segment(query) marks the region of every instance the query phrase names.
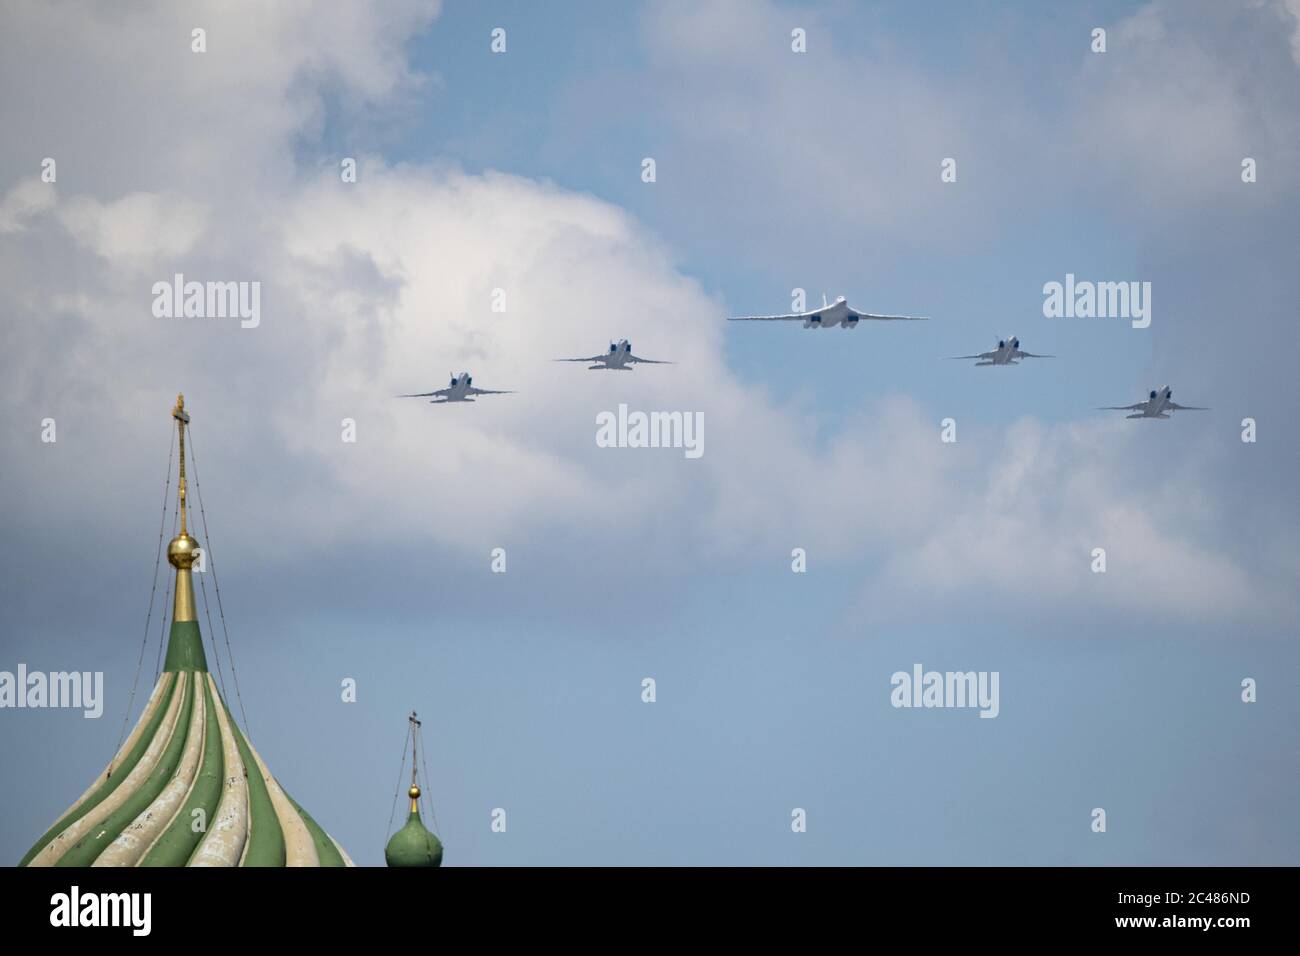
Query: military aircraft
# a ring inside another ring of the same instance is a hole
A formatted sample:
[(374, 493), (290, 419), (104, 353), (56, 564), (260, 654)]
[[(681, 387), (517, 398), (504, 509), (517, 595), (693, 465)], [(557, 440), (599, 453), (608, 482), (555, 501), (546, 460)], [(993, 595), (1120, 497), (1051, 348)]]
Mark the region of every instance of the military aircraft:
[(432, 399), (431, 404), (438, 404), (452, 402), (471, 402), (475, 400), (473, 396), (495, 394), (513, 394), (513, 391), (505, 391), (489, 390), (472, 387), (472, 377), (468, 372), (464, 372), (459, 376), (451, 375), (449, 387), (427, 393), (420, 393), (396, 396), (400, 397), (427, 397)]
[(975, 367), (986, 366), (1013, 366), (1019, 364), (1018, 360), (1025, 358), (1050, 358), (1055, 356), (1030, 353), (1020, 350), (1020, 343), (1017, 337), (1011, 336), (1004, 339), (999, 340), (995, 350), (966, 356), (952, 357), (952, 360), (978, 360)]
[(831, 328), (837, 326), (849, 329), (856, 328), (860, 320), (887, 321), (924, 321), (927, 317), (873, 314), (851, 308), (843, 296), (838, 297), (834, 303), (827, 303), (824, 295), (822, 308), (800, 313), (778, 315), (729, 317), (727, 321), (801, 321), (804, 328)]
[(555, 361), (570, 362), (582, 362), (591, 363), (588, 370), (630, 370), (630, 366), (634, 364), (674, 364), (667, 361), (643, 359), (632, 354), (630, 342), (626, 339), (621, 339), (617, 342), (611, 342), (608, 351), (599, 355), (583, 358), (556, 359)]
[(1151, 391), (1146, 401), (1127, 406), (1112, 406), (1102, 407), (1097, 410), (1122, 410), (1136, 412), (1127, 416), (1128, 419), (1153, 418), (1166, 419), (1171, 416), (1167, 412), (1189, 410), (1210, 410), (1206, 408), (1178, 405), (1172, 401), (1172, 390), (1166, 385)]

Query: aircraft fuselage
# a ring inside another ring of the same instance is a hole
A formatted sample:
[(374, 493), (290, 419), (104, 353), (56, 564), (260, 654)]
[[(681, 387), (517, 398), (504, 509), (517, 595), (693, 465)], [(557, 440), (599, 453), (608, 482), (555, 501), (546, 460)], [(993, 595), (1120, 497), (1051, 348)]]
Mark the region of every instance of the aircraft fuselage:
[(468, 393), (472, 385), (472, 378), (469, 372), (463, 372), (458, 376), (452, 376), (448, 392), (443, 401), (473, 401)]
[(826, 305), (815, 313), (807, 317), (803, 324), (803, 328), (831, 328), (842, 325), (847, 328), (856, 328), (858, 321), (856, 315), (851, 314), (846, 299), (840, 298), (835, 303)]
[(1147, 401), (1144, 406), (1134, 417), (1168, 419), (1169, 415), (1167, 410), (1172, 398), (1172, 392), (1169, 386), (1162, 386), (1150, 393)]
[(1019, 339), (1015, 336), (1009, 336), (998, 341), (997, 347), (983, 360), (983, 364), (999, 366), (1007, 366), (1020, 364), (1015, 360), (1020, 356), (1019, 347)]
[(628, 361), (632, 353), (629, 341), (625, 339), (616, 343), (612, 343), (608, 352), (602, 357), (601, 362), (606, 368), (613, 370), (627, 369)]

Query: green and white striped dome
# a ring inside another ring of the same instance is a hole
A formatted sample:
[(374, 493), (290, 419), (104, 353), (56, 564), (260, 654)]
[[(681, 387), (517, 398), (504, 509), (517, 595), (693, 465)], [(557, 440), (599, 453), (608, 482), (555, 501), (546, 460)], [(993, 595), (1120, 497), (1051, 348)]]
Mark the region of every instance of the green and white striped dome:
[(168, 560), (176, 569), (175, 600), (166, 663), (139, 722), (104, 772), (34, 845), (19, 864), (29, 866), (353, 866), (344, 850), (283, 790), (235, 722), (208, 669), (194, 607), (191, 571), (197, 544), (185, 531), (184, 418), (182, 424), (180, 485), (181, 532), (168, 549)]
[[(344, 850), (284, 791), (237, 726), (205, 665), (163, 672), (138, 723), (110, 765), (23, 858), (23, 866), (352, 866)], [(202, 654), (196, 622), (174, 622), (168, 658), (173, 658), (179, 639)]]

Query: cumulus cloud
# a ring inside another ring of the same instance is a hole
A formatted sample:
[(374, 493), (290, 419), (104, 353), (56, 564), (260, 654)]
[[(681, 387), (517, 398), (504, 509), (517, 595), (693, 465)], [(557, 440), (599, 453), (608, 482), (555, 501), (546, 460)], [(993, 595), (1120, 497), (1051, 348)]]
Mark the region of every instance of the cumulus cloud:
[[(101, 197), (178, 188), (208, 195), (216, 193), (244, 214), (263, 192), (276, 190), (296, 177), (294, 144), (319, 135), (331, 95), (343, 100), (364, 120), (416, 93), (426, 78), (410, 68), (403, 46), (436, 17), (441, 5), (435, 0), (399, 0), (384, 5), (254, 2), (234, 6), (212, 0), (180, 6), (153, 2), (121, 5), (110, 10), (92, 3), (48, 4), (33, 0), (5, 4), (5, 30), (0, 35), (0, 85), (26, 93), (4, 103), (6, 136), (0, 143), (0, 169), (34, 169), (44, 155), (59, 160), (60, 179), (94, 189)], [(205, 29), (207, 53), (191, 52), (191, 30)]]
[[(779, 227), (782, 235), (811, 236), (828, 231), (854, 236), (855, 247), (877, 252), (876, 243), (887, 236), (886, 254), (899, 249), (956, 247), (990, 231), (1025, 181), (1045, 174), (1024, 148), (1034, 137), (1019, 79), (996, 64), (985, 64), (981, 90), (922, 70), (908, 52), (878, 33), (842, 35), (834, 10), (790, 9), (772, 2), (747, 3), (719, 0), (703, 4), (650, 4), (643, 20), (643, 39), (653, 76), (649, 85), (665, 92), (644, 106), (650, 114), (662, 118), (676, 141), (658, 146), (670, 175), (675, 213), (691, 222), (693, 201), (705, 193), (718, 196), (733, 221), (726, 234), (747, 250)], [(960, 181), (980, 177), (981, 191), (938, 189), (941, 160), (955, 157)], [(618, 98), (636, 101), (635, 90), (612, 85), (603, 77), (587, 91), (586, 108)], [(791, 30), (796, 26), (807, 31), (807, 53), (791, 53)], [(758, 183), (769, 200), (757, 207), (746, 199)]]
[(1294, 170), (1300, 162), (1300, 116), (1295, 107), (1300, 77), (1293, 54), (1296, 34), (1278, 30), (1292, 17), (1281, 2), (1234, 4), (1203, 2), (1190, 4), (1154, 0), (1114, 25), (1105, 55), (1083, 54), (1069, 113), (1073, 143), (1112, 192), (1161, 210), (1185, 210), (1190, 205), (1203, 208), (1208, 201), (1240, 200), (1242, 158), (1251, 157), (1267, 170), (1268, 181), (1281, 193), (1294, 195), (1300, 185)]
[(36, 178), (32, 178), (15, 185), (0, 203), (0, 233), (13, 233), (25, 228), (29, 220), (51, 208), (55, 202), (55, 193), (49, 184), (43, 184)]
[(207, 228), (208, 212), (204, 204), (180, 195), (163, 195), (147, 193), (133, 193), (107, 203), (83, 195), (75, 196), (59, 208), (61, 223), (80, 243), (115, 266), (135, 270), (156, 263), (164, 256), (183, 256), (189, 253)]
[[(945, 512), (916, 547), (900, 549), (868, 591), (867, 607), (877, 607), (884, 596), (907, 594), (912, 600), (960, 603), (973, 611), (1004, 600), (1021, 610), (1091, 606), (1145, 614), (1158, 610), (1184, 623), (1206, 616), (1226, 615), (1258, 622), (1281, 619), (1295, 610), (1295, 601), (1287, 592), (1260, 586), (1218, 545), (1230, 517), (1203, 495), (1195, 477), (1143, 474), (1138, 447), (1147, 437), (1118, 422), (1047, 426), (1025, 417), (1004, 431), (995, 455), (948, 500)], [(1104, 572), (1099, 570), (1097, 548), (1104, 552)]]
[(1294, 61), (1300, 67), (1300, 0), (1284, 0), (1284, 6), (1286, 13), (1293, 21), (1291, 33), (1291, 48)]
[[(76, 77), (49, 90), (44, 114), (63, 117), (55, 136), (63, 162), (58, 188), (16, 182), (3, 198), (4, 305), (24, 330), (2, 361), (14, 420), (31, 421), (52, 409), (101, 424), (79, 447), (105, 489), (130, 484), (135, 472), (118, 450), (122, 433), (156, 434), (159, 417), (179, 383), (190, 395), (209, 470), (218, 455), (233, 463), (245, 500), (278, 502), (233, 515), (224, 536), (256, 539), (268, 564), (294, 556), (304, 540), (342, 553), (358, 544), (415, 547), (419, 541), (477, 554), (504, 535), (536, 540), (566, 528), (596, 547), (605, 527), (592, 518), (615, 513), (624, 538), (679, 556), (688, 567), (767, 564), (799, 545), (842, 564), (868, 559), (888, 564), (883, 594), (925, 591), (958, 601), (973, 591), (1018, 600), (1101, 602), (1146, 612), (1237, 613), (1252, 593), (1243, 570), (1204, 543), (1222, 519), (1211, 502), (1194, 529), (1153, 484), (1120, 482), (1127, 439), (1111, 427), (1045, 429), (1028, 419), (952, 450), (938, 442), (938, 426), (914, 400), (899, 395), (863, 399), (853, 426), (823, 437), (807, 426), (816, 408), (778, 405), (762, 387), (740, 382), (724, 362), (719, 304), (682, 273), (670, 250), (625, 212), (598, 199), (518, 176), (467, 173), (448, 163), (391, 165), (378, 155), (362, 157), (360, 182), (342, 183), (334, 166), (298, 164), (294, 148), (320, 126), (325, 90), (337, 87), (354, 104), (395, 109), (419, 82), (400, 55), (403, 44), (435, 11), (415, 4), (376, 17), (276, 4), (241, 28), (212, 6), (207, 59), (190, 60), (187, 26), (205, 16), (169, 13), (118, 24), (89, 13), (77, 32), (39, 6), (21, 8), (26, 36), (43, 35), (76, 63)], [(253, 331), (219, 320), (155, 320), (148, 314), (149, 284), (179, 270), (191, 278), (263, 281), (263, 323)], [(706, 455), (596, 449), (595, 415), (622, 402), (647, 410), (704, 411)], [(892, 148), (821, 158), (825, 171), (785, 156), (808, 197), (817, 183), (851, 175), (851, 163), (903, 152), (935, 153), (935, 116), (972, 136), (983, 114), (923, 91), (886, 84), (873, 95), (930, 104), (927, 123), (901, 116)], [(610, 377), (549, 360), (592, 353), (626, 334), (640, 353), (677, 363)], [(482, 385), (519, 393), (441, 409), (394, 395), (435, 389), (465, 369)], [(137, 522), (73, 492), (82, 478), (72, 470), (58, 476), (75, 504), (60, 521)], [(1089, 589), (1086, 550), (1100, 542), (1130, 574), (1111, 590)], [(902, 224), (905, 203), (851, 191), (849, 207)], [(84, 110), (121, 118), (122, 127), (105, 149), (98, 140)], [(259, 533), (270, 519), (299, 529), (291, 540)], [(76, 159), (100, 151), (104, 168), (80, 176)], [(17, 482), (37, 481), (26, 456), (12, 456)], [(340, 442), (341, 419), (357, 421), (357, 444)], [(295, 476), (292, 499), (277, 494), (286, 473)], [(506, 312), (491, 311), (496, 289), (505, 292)], [(17, 126), (37, 122), (19, 108)], [(87, 105), (71, 86), (92, 91)], [(833, 77), (845, 62), (822, 66)]]

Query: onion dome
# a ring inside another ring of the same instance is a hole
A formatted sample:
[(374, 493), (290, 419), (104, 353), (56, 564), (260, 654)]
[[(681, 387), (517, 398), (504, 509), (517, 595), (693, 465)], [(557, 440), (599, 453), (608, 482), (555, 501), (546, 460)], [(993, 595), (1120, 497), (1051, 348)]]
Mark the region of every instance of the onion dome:
[(188, 534), (186, 519), (185, 435), (189, 420), (180, 395), (173, 413), (179, 431), (179, 533), (167, 547), (167, 559), (175, 571), (173, 615), (164, 667), (140, 719), (106, 769), (23, 857), (20, 866), (354, 866), (342, 848), (284, 791), (234, 719), (208, 669), (195, 609), (192, 570), (199, 556), (199, 543)]
[(443, 852), (441, 841), (425, 827), (421, 819), (418, 802), (421, 792), (418, 786), (413, 786), (407, 791), (411, 801), (408, 822), (392, 836), (385, 848), (385, 859), (388, 867), (437, 867), (441, 865)]
[(385, 848), (385, 859), (388, 867), (437, 867), (441, 865), (444, 847), (438, 837), (424, 826), (421, 817), (419, 803), (421, 792), (417, 779), (418, 756), (420, 743), (420, 722), (413, 711), (408, 720), (408, 739), (411, 743), (412, 762), (411, 779), (408, 795), (410, 802), (407, 822), (389, 840)]

